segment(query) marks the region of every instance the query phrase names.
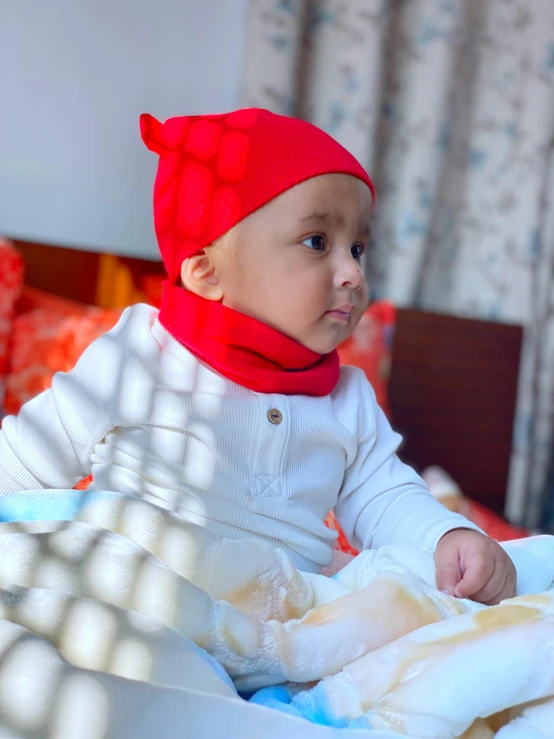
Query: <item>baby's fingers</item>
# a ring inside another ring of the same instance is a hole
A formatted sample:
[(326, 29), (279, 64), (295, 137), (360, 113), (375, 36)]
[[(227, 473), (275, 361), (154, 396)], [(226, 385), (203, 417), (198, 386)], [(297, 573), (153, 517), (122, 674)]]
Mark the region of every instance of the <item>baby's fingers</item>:
[[(477, 550), (468, 554), (464, 569), (463, 576), (454, 591), (455, 596), (459, 598), (473, 598), (487, 588), (495, 569), (495, 563), (494, 559), (481, 550)], [(500, 591), (503, 585), (503, 578), (501, 582), (494, 582), (492, 589), (497, 588), (491, 597)]]
[(444, 553), (436, 563), (436, 574), (437, 588), (448, 595), (452, 595), (462, 576), (460, 567), (458, 554), (457, 550), (453, 549)]
[(515, 593), (516, 579), (516, 571), (511, 562), (496, 561), (493, 574), (485, 586), (478, 592), (473, 595), (472, 599), (478, 602), (488, 605), (495, 605), (506, 599), (513, 597)]

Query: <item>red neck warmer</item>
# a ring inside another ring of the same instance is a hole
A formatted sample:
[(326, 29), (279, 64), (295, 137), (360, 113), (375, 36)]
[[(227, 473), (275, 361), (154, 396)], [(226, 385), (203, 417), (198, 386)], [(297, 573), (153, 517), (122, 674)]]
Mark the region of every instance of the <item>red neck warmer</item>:
[(339, 360), (336, 350), (326, 355), (318, 354), (259, 321), (212, 301), (206, 300), (184, 289), (165, 282), (159, 319), (161, 324), (196, 357), (230, 380), (255, 392), (294, 395), (324, 396), (332, 392), (339, 380)]

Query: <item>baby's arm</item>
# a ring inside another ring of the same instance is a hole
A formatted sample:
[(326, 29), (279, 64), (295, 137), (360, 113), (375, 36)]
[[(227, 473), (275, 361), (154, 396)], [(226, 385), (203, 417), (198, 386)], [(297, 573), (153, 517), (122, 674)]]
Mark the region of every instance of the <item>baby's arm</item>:
[(394, 433), (376, 402), (372, 389), (365, 379), (360, 386), (359, 441), (356, 457), (348, 468), (336, 508), (337, 518), (349, 539), (358, 547), (369, 548), (391, 543), (410, 543), (435, 554), (437, 587), (445, 592), (491, 605), (513, 596), (516, 582), (516, 571), (509, 557), (497, 543), (483, 534), (478, 527), (460, 515), (450, 512), (434, 499), (419, 476), (409, 467), (400, 462), (396, 454), (401, 438)]
[(55, 374), (52, 387), (24, 405), (18, 416), (10, 416), (4, 419), (0, 433), (0, 494), (21, 490), (71, 487), (91, 472), (90, 456), (94, 445), (100, 441), (112, 424), (114, 406), (121, 388), (126, 349), (125, 337), (129, 316), (125, 313), (116, 327), (89, 346), (71, 372)]
[(424, 482), (414, 470), (400, 461), (396, 454), (402, 438), (392, 430), (385, 416), (377, 404), (373, 390), (364, 376), (359, 384), (359, 430), (357, 455), (348, 468), (335, 510), (337, 518), (347, 537), (358, 548), (377, 548), (384, 544), (410, 543), (433, 553), (439, 541), (449, 531), (461, 528), (481, 530), (461, 515), (449, 511), (432, 497)]

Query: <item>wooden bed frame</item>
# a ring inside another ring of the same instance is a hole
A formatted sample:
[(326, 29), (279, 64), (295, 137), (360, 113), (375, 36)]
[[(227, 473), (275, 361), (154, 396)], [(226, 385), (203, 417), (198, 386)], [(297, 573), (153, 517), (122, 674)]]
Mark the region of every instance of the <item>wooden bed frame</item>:
[[(464, 493), (498, 513), (504, 512), (522, 337), (522, 327), (465, 319), (408, 309), (398, 309), (390, 384), (390, 397), (395, 428), (405, 437), (401, 457), (419, 470), (430, 464), (441, 465), (458, 481)], [(77, 301), (109, 308), (121, 308), (141, 299), (141, 280), (145, 275), (164, 272), (161, 263), (39, 244), (15, 241), (26, 259), (26, 284)]]

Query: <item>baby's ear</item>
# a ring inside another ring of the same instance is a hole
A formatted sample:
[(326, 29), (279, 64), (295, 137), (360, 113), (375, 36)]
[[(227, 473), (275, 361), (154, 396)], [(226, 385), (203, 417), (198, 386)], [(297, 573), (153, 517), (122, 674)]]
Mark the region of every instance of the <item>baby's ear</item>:
[(204, 250), (184, 260), (181, 266), (181, 278), (184, 288), (206, 299), (214, 301), (221, 301), (223, 297), (223, 292), (221, 284), (215, 274), (215, 268), (205, 250)]

